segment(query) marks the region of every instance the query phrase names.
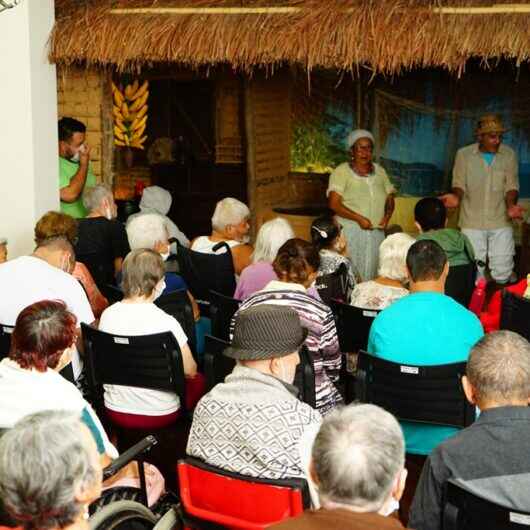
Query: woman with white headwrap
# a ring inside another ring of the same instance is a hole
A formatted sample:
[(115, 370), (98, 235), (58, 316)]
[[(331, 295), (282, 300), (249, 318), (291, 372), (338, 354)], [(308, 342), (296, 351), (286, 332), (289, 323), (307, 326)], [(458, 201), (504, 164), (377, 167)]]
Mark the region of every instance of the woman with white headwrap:
[(351, 161), (340, 164), (331, 174), (327, 191), (328, 205), (335, 213), (343, 229), (348, 245), (348, 251), (352, 262), (360, 273), (364, 282), (376, 277), (378, 264), (378, 249), (385, 236), (384, 231), (393, 213), (395, 189), (384, 169), (373, 161), (374, 137), (369, 131), (358, 129), (348, 135), (347, 144), (351, 154)]

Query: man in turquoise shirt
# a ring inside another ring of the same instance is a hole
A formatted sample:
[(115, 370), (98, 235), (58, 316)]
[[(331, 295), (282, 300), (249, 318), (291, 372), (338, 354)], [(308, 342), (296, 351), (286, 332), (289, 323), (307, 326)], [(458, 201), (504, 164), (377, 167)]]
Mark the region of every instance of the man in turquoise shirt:
[(83, 204), (81, 196), (85, 187), (92, 187), (96, 185), (96, 179), (89, 166), (90, 148), (85, 142), (86, 126), (81, 122), (73, 118), (65, 117), (58, 121), (59, 137), (59, 182), (61, 205), (61, 211), (75, 218), (82, 218), (86, 216), (87, 212)]
[[(416, 365), (439, 365), (467, 361), (471, 348), (483, 335), (483, 329), (477, 317), (463, 306), (444, 294), (445, 281), (449, 270), (446, 254), (437, 242), (430, 240), (420, 240), (410, 247), (407, 257), (407, 264), (410, 280), (410, 295), (400, 299), (379, 314), (372, 326), (369, 338), (368, 351), (375, 356), (397, 363)], [(456, 428), (418, 424), (411, 422), (401, 422), (405, 437), (407, 454), (427, 455), (442, 441), (457, 432)]]

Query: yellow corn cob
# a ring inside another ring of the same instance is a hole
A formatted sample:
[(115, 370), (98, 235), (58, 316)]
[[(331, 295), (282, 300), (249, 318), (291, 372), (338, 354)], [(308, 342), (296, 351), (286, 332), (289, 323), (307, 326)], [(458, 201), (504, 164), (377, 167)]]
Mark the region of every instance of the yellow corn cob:
[(115, 90), (113, 96), (114, 94), (114, 101), (116, 105), (116, 106), (121, 107), (124, 101), (124, 98), (122, 94), (119, 90)]
[(123, 120), (123, 116), (121, 112), (120, 108), (115, 105), (113, 107), (113, 114), (115, 119), (119, 119)]
[(125, 145), (128, 146), (130, 145), (130, 141), (128, 136), (125, 135), (124, 138)]
[(146, 103), (138, 112), (136, 115), (136, 118), (139, 119), (143, 118), (146, 114), (148, 109), (148, 105)]
[(116, 125), (115, 125), (113, 130), (114, 132), (115, 137), (123, 141), (125, 137), (125, 135), (123, 131)]
[(139, 129), (146, 124), (147, 118), (147, 114), (140, 119), (138, 119), (138, 117), (133, 121), (131, 127), (130, 127), (132, 131), (135, 131)]
[(124, 121), (120, 118), (116, 117), (114, 121), (116, 126), (122, 131), (126, 133), (128, 129), (127, 128), (123, 122)]
[(131, 140), (130, 146), (139, 149), (144, 150), (145, 148), (142, 144), (137, 141), (139, 140), (133, 140), (132, 142)]
[(146, 80), (138, 90), (132, 95), (131, 100), (131, 101), (135, 101), (136, 100), (140, 97), (147, 91), (149, 84), (147, 80)]
[(149, 95), (149, 91), (146, 91), (146, 92), (132, 103), (131, 107), (132, 111), (136, 112), (140, 110), (145, 104)]
[(117, 146), (126, 146), (125, 142), (116, 138), (114, 140), (114, 144)]
[(130, 117), (129, 108), (126, 102), (123, 102), (121, 107), (121, 111), (123, 116), (124, 121), (129, 121)]
[(138, 79), (135, 79), (132, 85), (131, 86), (131, 90), (129, 99), (130, 99), (135, 95), (138, 90), (140, 85)]
[(130, 100), (131, 96), (135, 93), (132, 90), (132, 85), (130, 84), (125, 87), (125, 89), (124, 96), (126, 100)]
[(146, 124), (144, 123), (141, 127), (134, 131), (131, 136), (131, 139), (140, 139), (144, 132), (146, 128)]

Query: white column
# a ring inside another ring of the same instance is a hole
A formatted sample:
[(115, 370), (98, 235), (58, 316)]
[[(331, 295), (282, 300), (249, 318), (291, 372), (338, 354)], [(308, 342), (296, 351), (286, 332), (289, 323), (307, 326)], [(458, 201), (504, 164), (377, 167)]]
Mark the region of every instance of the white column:
[(33, 231), (36, 220), (46, 211), (59, 208), (58, 177), (57, 97), (55, 66), (47, 62), (47, 42), (54, 23), (54, 0), (20, 0), (19, 5), (0, 13), (0, 74), (1, 86), (0, 95), (2, 100), (0, 126), (0, 237), (8, 237), (10, 258), (29, 253), (33, 250)]

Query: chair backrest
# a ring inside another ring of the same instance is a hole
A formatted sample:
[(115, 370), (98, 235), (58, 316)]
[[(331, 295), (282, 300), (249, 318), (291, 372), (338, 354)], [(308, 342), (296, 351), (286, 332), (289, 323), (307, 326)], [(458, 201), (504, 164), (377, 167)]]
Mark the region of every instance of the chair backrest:
[(216, 385), (223, 382), (226, 376), (231, 373), (236, 363), (234, 359), (224, 356), (223, 350), (231, 344), (227, 341), (210, 335), (205, 335), (204, 360), (204, 373), (206, 381), (206, 393)]
[(9, 355), (10, 348), (11, 342), (11, 335), (15, 326), (4, 325), (6, 324), (0, 324), (0, 360)]
[(471, 493), (462, 487), (455, 480), (451, 479), (446, 484), (445, 489), (442, 526), (442, 530), (511, 530), (522, 529), (530, 527), (530, 511), (515, 510), (495, 504)]
[(500, 324), (500, 329), (510, 330), (518, 333), (530, 341), (530, 301), (524, 298), (504, 290), (502, 294), (502, 304)]
[(304, 344), (299, 351), (300, 362), (296, 370), (294, 384), (299, 390), (299, 399), (316, 409), (315, 373), (312, 355)]
[(186, 526), (186, 516), (192, 518), (220, 525), (224, 528), (255, 530), (260, 530), (281, 520), (301, 514), (309, 505), (309, 494), (306, 481), (302, 479), (287, 479), (277, 480), (248, 477), (216, 468), (190, 457), (178, 462), (178, 473), (181, 501), (184, 513), (184, 525)]
[(389, 411), (401, 420), (432, 424), (465, 427), (471, 424), (475, 418), (475, 408), (467, 402), (461, 384), (461, 378), (465, 373), (466, 362), (432, 366), (415, 366), (387, 361), (361, 351), (359, 354), (355, 379), (356, 389), (355, 396), (362, 402), (376, 404)]
[(327, 304), (334, 300), (344, 303), (348, 303), (351, 293), (349, 292), (348, 271), (347, 267), (345, 263), (341, 263), (337, 270), (329, 274), (318, 276), (315, 283), (315, 286), (322, 301)]
[(196, 353), (196, 337), (195, 322), (192, 305), (186, 290), (182, 289), (161, 296), (153, 303), (158, 307), (168, 314), (174, 317), (180, 324), (188, 339), (188, 344), (192, 352)]
[(360, 308), (335, 301), (331, 301), (330, 306), (334, 315), (336, 324), (341, 352), (356, 352), (367, 348), (370, 329), (374, 319), (376, 318), (380, 311)]
[(476, 281), (477, 268), (475, 262), (470, 263), (465, 265), (450, 266), (445, 285), (445, 294), (468, 308)]
[(225, 252), (218, 254), (210, 254), (194, 251), (179, 244), (177, 252), (177, 259), (179, 266), (179, 271), (185, 280), (189, 289), (196, 299), (201, 302), (209, 302), (211, 290), (230, 296), (234, 295), (236, 285), (232, 254), (229, 246), (225, 242), (221, 242), (212, 249), (215, 251), (225, 247)]
[(99, 408), (103, 406), (102, 385), (106, 384), (119, 385), (175, 392), (179, 396), (181, 409), (184, 413), (185, 403), (185, 379), (181, 351), (173, 334), (169, 332), (137, 336), (123, 336), (106, 333), (81, 323), (85, 354), (85, 363), (91, 396), (95, 405)]
[(235, 314), (238, 309), (241, 301), (218, 292), (211, 290), (210, 293), (210, 314), (212, 335), (218, 338), (228, 341), (230, 338), (230, 323), (234, 314)]

